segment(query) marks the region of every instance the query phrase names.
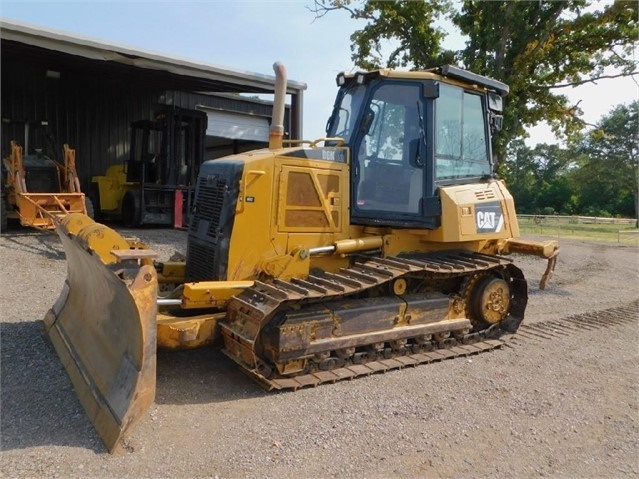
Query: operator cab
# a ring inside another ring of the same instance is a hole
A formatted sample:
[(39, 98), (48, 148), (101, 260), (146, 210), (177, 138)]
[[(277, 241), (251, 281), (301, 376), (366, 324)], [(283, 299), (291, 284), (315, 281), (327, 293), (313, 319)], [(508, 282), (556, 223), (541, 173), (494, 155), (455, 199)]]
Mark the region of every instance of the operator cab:
[(327, 137), (341, 137), (351, 149), (351, 222), (355, 224), (434, 229), (440, 225), (441, 206), (438, 193), (438, 187), (486, 181), (494, 176), (490, 133), (499, 129), (501, 122), (502, 98), (509, 90), (503, 83), (449, 66), (427, 72), (390, 72), (386, 70), (350, 75), (339, 74), (336, 81), (340, 87), (333, 112), (327, 124)]

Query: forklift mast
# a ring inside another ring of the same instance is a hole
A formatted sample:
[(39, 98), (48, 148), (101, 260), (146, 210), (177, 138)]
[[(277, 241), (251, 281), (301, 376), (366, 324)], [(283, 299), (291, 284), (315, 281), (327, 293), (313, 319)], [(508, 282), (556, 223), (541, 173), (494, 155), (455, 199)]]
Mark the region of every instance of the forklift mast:
[(200, 165), (204, 157), (204, 143), (208, 116), (203, 112), (175, 107), (170, 107), (157, 112), (154, 120), (142, 120), (132, 123), (130, 154), (127, 164), (127, 181), (140, 183), (140, 185), (151, 184), (173, 187), (194, 185)]
[(156, 114), (154, 120), (142, 120), (132, 123), (131, 134), (130, 155), (125, 165), (127, 182), (136, 186), (125, 193), (122, 202), (122, 217), (126, 225), (137, 226), (144, 224), (175, 225), (188, 219), (193, 199), (196, 181), (200, 165), (204, 159), (205, 139), (208, 118), (205, 112), (175, 107), (167, 107)]

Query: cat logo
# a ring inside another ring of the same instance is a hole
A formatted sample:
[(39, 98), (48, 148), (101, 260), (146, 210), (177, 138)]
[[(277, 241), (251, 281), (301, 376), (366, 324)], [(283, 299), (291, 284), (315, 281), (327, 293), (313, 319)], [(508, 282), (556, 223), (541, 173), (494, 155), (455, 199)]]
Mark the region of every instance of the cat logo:
[(492, 202), (490, 203), (485, 203), (476, 205), (475, 210), (476, 229), (478, 233), (494, 233), (502, 231), (504, 221), (503, 214), (500, 203), (498, 202)]
[(479, 211), (477, 214), (477, 225), (479, 229), (494, 229), (496, 224), (496, 212), (487, 212)]

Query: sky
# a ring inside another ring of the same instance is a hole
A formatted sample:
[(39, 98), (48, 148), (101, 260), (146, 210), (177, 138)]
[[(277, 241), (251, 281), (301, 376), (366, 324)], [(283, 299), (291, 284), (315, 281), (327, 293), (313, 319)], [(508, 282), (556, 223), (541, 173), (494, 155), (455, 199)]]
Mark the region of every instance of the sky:
[[(276, 60), (286, 64), (289, 79), (308, 84), (304, 96), (304, 138), (315, 139), (324, 136), (324, 128), (331, 111), (336, 92), (335, 76), (342, 71), (353, 71), (350, 35), (366, 23), (350, 19), (346, 12), (330, 12), (320, 20), (308, 9), (313, 6), (313, 0), (209, 0), (191, 1), (112, 0), (108, 2), (89, 0), (66, 1), (0, 0), (0, 17), (66, 33), (79, 35), (96, 40), (169, 56), (176, 56), (197, 62), (264, 74), (273, 75), (272, 65)], [(580, 101), (586, 123), (595, 123), (613, 107), (639, 98), (639, 88), (631, 78), (608, 80), (565, 91), (572, 101)], [(558, 141), (548, 127), (541, 126), (530, 130), (529, 147), (539, 143), (554, 143)], [(449, 48), (461, 48), (464, 39), (449, 34), (445, 46)]]

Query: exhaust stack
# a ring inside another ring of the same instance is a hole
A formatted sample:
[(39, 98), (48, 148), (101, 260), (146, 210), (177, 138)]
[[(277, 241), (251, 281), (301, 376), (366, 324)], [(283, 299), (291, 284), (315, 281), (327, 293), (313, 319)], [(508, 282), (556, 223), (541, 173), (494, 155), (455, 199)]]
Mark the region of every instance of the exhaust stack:
[(275, 94), (273, 108), (273, 115), (269, 133), (269, 149), (277, 149), (282, 148), (283, 144), (284, 124), (285, 101), (287, 82), (286, 67), (280, 62), (275, 62), (273, 68), (276, 76), (275, 85)]

